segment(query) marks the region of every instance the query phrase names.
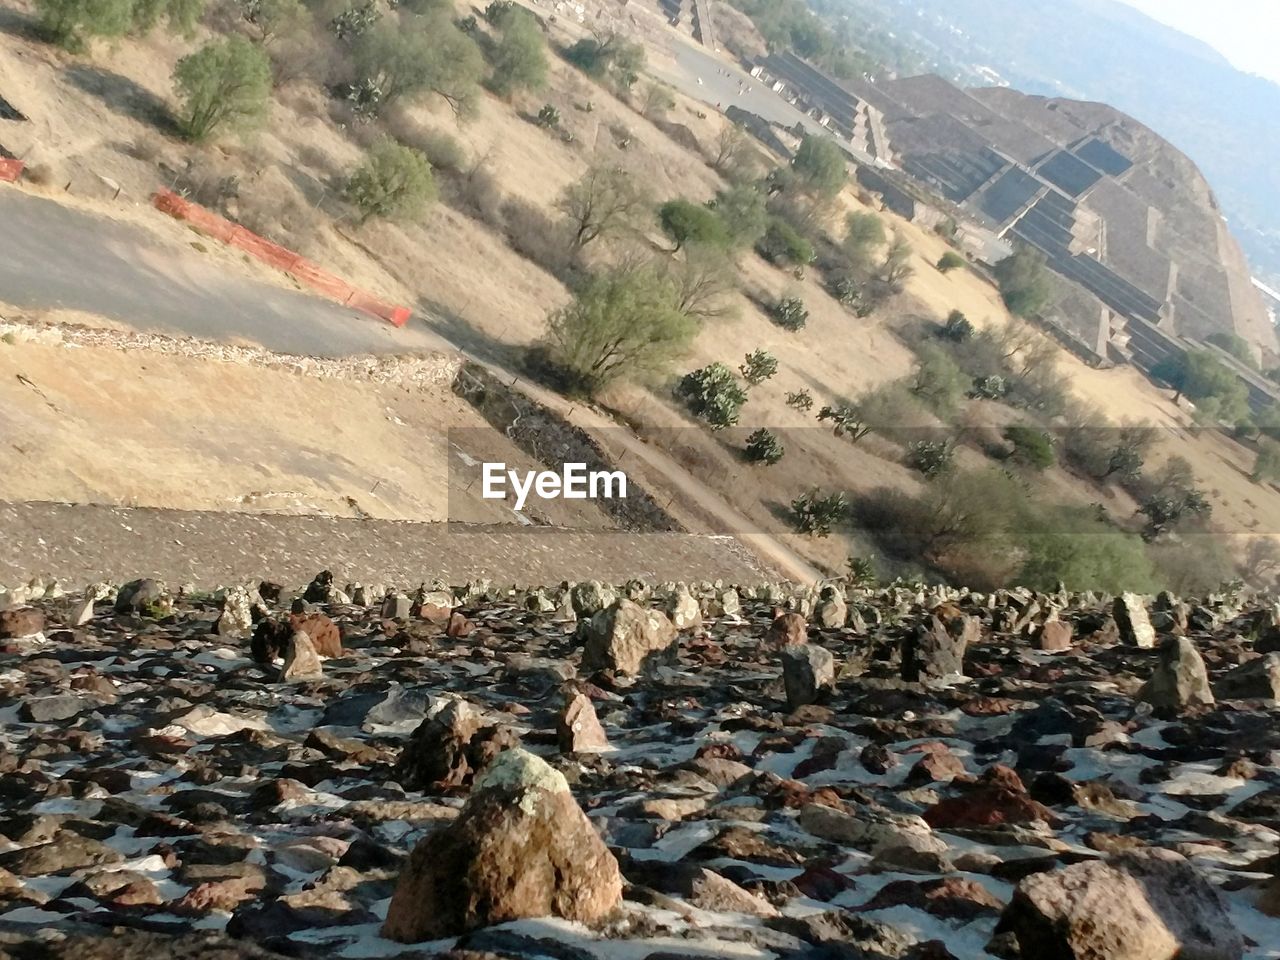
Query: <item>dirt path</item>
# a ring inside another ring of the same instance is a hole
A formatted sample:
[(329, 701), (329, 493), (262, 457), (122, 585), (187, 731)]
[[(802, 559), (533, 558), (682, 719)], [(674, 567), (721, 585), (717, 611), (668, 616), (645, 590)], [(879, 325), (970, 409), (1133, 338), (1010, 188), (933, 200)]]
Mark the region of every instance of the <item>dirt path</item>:
[(500, 583), (533, 584), (592, 578), (616, 582), (638, 577), (655, 581), (721, 579), (738, 583), (755, 583), (772, 576), (726, 539), (682, 534), (639, 534), (573, 531), (551, 528), (469, 527), (457, 524), (170, 510), (30, 502), (0, 502), (0, 583), (15, 585), (36, 576), (56, 577), (76, 587), (106, 577), (118, 580), (159, 575), (175, 586), (189, 582), (202, 589), (265, 577), (290, 585), (306, 583), (321, 569), (331, 569), (339, 583), (355, 580), (409, 587), (439, 577), (453, 584), (486, 577)]

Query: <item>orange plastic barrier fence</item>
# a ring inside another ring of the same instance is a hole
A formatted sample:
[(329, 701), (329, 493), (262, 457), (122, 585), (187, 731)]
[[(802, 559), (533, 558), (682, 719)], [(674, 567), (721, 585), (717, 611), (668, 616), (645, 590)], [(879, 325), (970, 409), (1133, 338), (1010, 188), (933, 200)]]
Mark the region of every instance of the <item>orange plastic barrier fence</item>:
[(16, 182), (20, 176), (25, 166), (23, 161), (15, 159), (0, 158), (0, 181), (7, 182)]
[[(408, 308), (385, 302), (356, 288), (294, 252), (261, 237), (163, 188), (152, 197), (157, 209), (177, 219), (184, 220), (215, 239), (244, 251), (260, 261), (279, 269), (320, 293), (349, 307), (388, 321), (398, 327), (403, 326), (412, 314)], [(0, 180), (5, 168), (0, 165)]]

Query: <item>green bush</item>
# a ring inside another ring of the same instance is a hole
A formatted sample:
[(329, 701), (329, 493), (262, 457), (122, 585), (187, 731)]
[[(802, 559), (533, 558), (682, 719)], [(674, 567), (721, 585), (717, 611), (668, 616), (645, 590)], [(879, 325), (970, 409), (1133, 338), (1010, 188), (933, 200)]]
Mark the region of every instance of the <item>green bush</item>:
[(1280, 481), (1280, 444), (1268, 439), (1264, 439), (1260, 442), (1251, 479), (1256, 483)]
[(748, 436), (744, 453), (750, 461), (773, 465), (780, 461), (785, 453), (785, 449), (775, 434), (764, 428), (759, 428)]
[[(545, 39), (535, 18), (527, 10), (513, 7), (500, 15), (497, 22), (499, 34), (490, 54), (492, 70), (489, 86), (498, 95), (509, 98), (516, 92), (538, 90), (545, 86), (548, 68)], [(489, 16), (488, 7), (485, 16)]]
[(423, 153), (384, 138), (373, 145), (363, 162), (348, 178), (344, 191), (345, 199), (359, 210), (361, 224), (374, 217), (406, 220), (418, 217), (436, 197), (436, 187), (430, 165)]
[(945, 440), (922, 439), (914, 442), (907, 449), (906, 464), (920, 473), (927, 479), (934, 479), (951, 470), (954, 457), (954, 448), (950, 442)]
[(842, 405), (836, 406), (824, 406), (820, 411), (817, 419), (821, 422), (832, 421), (834, 425), (834, 436), (839, 437), (847, 437), (855, 443), (864, 437), (870, 430), (870, 425), (866, 422), (863, 412), (859, 406)]
[(178, 61), (173, 74), (174, 84), (183, 105), (181, 120), (183, 130), (190, 139), (196, 141), (205, 139), (221, 128), (243, 126), (260, 119), (266, 113), (271, 87), (270, 63), (262, 50), (240, 36), (214, 40)]
[(576, 392), (593, 393), (622, 376), (638, 379), (659, 375), (684, 353), (698, 329), (697, 322), (676, 308), (673, 287), (657, 268), (647, 265), (618, 267), (590, 276), (576, 288), (572, 303), (548, 316), (548, 337), (551, 359), (560, 367)]
[(964, 257), (954, 251), (947, 251), (939, 260), (936, 265), (936, 269), (941, 273), (946, 274), (954, 270), (962, 268), (966, 266), (967, 262)]
[(812, 263), (815, 257), (813, 246), (790, 224), (781, 218), (775, 217), (770, 219), (765, 233), (757, 244), (757, 250), (768, 262), (776, 264), (789, 264), (802, 267)]
[(946, 415), (954, 411), (965, 394), (969, 381), (950, 356), (932, 344), (926, 342), (917, 349), (917, 364), (913, 375), (911, 389), (926, 405), (940, 415)]
[(1097, 518), (1096, 514), (1082, 509), (1060, 508), (1046, 511), (1040, 510), (1030, 519), (1031, 529), (1021, 538), (1020, 551), (1024, 557), (1017, 579), (1018, 583), (1037, 590), (1054, 590), (1060, 584), (1073, 591), (1089, 590), (1113, 592), (1130, 591), (1149, 594), (1160, 587), (1152, 562), (1140, 537), (1120, 531)]
[(731, 246), (735, 248), (745, 248), (753, 246), (763, 237), (769, 223), (765, 198), (753, 185), (739, 184), (718, 192), (711, 206), (727, 232)]
[(473, 105), (484, 70), (483, 58), (475, 41), (457, 28), (443, 12), (417, 19), (408, 25), (381, 24), (359, 35), (351, 51), (356, 79), (379, 91), (372, 113), (402, 99), (409, 100), (431, 95), (442, 97), (457, 116), (464, 116)]
[(717, 362), (686, 374), (677, 385), (676, 395), (684, 401), (691, 413), (708, 423), (713, 431), (736, 425), (742, 407), (747, 401), (746, 391), (740, 386), (733, 372), (725, 364)]
[(846, 559), (846, 578), (850, 585), (856, 587), (873, 587), (877, 581), (874, 564), (870, 558), (851, 556)]
[(540, 126), (549, 129), (554, 129), (559, 126), (561, 118), (559, 111), (554, 105), (548, 103), (543, 105), (540, 109), (537, 115), (537, 119)]
[(1048, 434), (1034, 427), (1023, 424), (1012, 424), (1004, 429), (1003, 438), (1013, 446), (1009, 458), (1019, 464), (1038, 471), (1043, 471), (1054, 464), (1055, 456), (1052, 441)]
[(711, 247), (725, 248), (730, 244), (730, 235), (722, 220), (714, 211), (704, 206), (682, 199), (675, 199), (662, 204), (658, 213), (660, 224), (663, 230), (675, 243), (674, 252), (678, 252), (687, 244), (696, 244)]
[(771, 312), (774, 322), (785, 329), (795, 332), (805, 328), (809, 314), (802, 300), (797, 297), (784, 297), (774, 305)]
[(744, 362), (738, 369), (749, 386), (757, 386), (776, 375), (778, 367), (778, 361), (773, 355), (762, 349), (758, 349), (746, 355)]
[(367, 34), (381, 19), (382, 14), (375, 0), (366, 0), (364, 2), (346, 9), (336, 15), (329, 23), (330, 30), (339, 41), (351, 42)]
[(963, 343), (971, 340), (974, 334), (974, 327), (960, 310), (952, 310), (948, 316), (940, 335), (945, 339), (957, 343)]
[(792, 163), (792, 169), (806, 191), (825, 197), (834, 197), (846, 180), (848, 159), (832, 137), (818, 134), (806, 134), (802, 140)]
[(824, 497), (814, 490), (794, 499), (790, 507), (796, 530), (801, 533), (820, 538), (826, 538), (830, 535), (834, 526), (846, 519), (849, 511), (849, 505), (846, 496), (842, 493), (831, 494)]
[(1018, 316), (1029, 317), (1038, 314), (1048, 303), (1051, 293), (1045, 258), (1039, 251), (1023, 247), (995, 265), (994, 271), (1003, 300), (1010, 311)]

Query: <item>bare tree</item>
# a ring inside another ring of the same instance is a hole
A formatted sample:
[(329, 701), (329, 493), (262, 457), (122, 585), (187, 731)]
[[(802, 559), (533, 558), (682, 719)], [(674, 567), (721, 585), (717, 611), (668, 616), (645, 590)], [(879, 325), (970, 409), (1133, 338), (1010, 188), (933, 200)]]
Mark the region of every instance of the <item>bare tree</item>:
[(557, 209), (567, 217), (571, 226), (571, 246), (576, 250), (580, 250), (599, 238), (619, 233), (638, 224), (641, 218), (650, 212), (651, 199), (630, 174), (619, 168), (594, 165), (577, 181), (566, 188), (557, 203)]
[(732, 123), (721, 129), (716, 141), (715, 152), (711, 165), (717, 171), (723, 173), (737, 157), (742, 150), (746, 142), (746, 131), (740, 124)]

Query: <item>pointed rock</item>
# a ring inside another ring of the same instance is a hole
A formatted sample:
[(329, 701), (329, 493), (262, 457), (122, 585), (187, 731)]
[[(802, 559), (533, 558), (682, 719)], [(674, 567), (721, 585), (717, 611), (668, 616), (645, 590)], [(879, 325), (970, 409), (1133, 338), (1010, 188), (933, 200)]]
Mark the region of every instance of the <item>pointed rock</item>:
[(558, 719), (557, 730), (560, 749), (565, 753), (571, 753), (607, 750), (609, 745), (606, 733), (596, 714), (594, 707), (589, 697), (579, 692), (570, 697)]
[(622, 881), (618, 864), (572, 796), (564, 777), (532, 754), (518, 748), (499, 755), (476, 784), (460, 816), (447, 827), (420, 840), (399, 880), (381, 932), (385, 938), (408, 944), (458, 935), (478, 928), (525, 918), (552, 917), (589, 924), (603, 919), (621, 903)]
[(783, 673), (788, 709), (793, 710), (801, 706), (814, 703), (833, 689), (835, 682), (835, 659), (829, 651), (818, 645), (805, 643), (785, 647), (782, 653)]
[(1196, 706), (1208, 706), (1215, 703), (1204, 662), (1193, 641), (1186, 637), (1177, 636), (1167, 639), (1160, 649), (1158, 664), (1151, 677), (1138, 693), (1138, 699), (1149, 703), (1158, 709), (1179, 711)]
[(1141, 597), (1131, 593), (1123, 593), (1113, 601), (1112, 612), (1119, 635), (1120, 642), (1141, 648), (1154, 648), (1156, 640), (1154, 629), (1151, 624), (1147, 610)]
[(280, 673), (280, 681), (289, 681), (320, 678), (324, 675), (320, 659), (310, 638), (305, 632), (295, 631), (288, 642), (285, 654), (285, 661)]

